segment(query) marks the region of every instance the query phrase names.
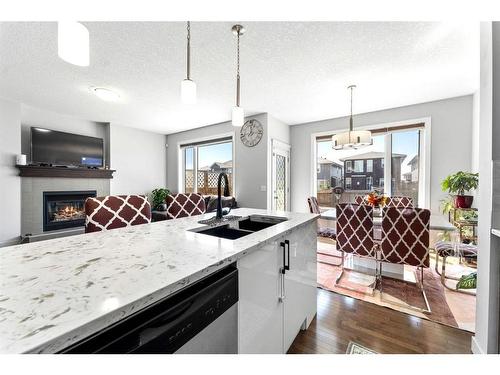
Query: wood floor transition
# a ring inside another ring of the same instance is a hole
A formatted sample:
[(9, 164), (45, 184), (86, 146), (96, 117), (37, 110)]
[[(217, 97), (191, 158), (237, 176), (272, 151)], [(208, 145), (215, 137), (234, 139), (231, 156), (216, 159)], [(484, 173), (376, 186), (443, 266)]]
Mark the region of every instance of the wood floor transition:
[(470, 354), (472, 333), (406, 314), (370, 303), (324, 290), (318, 288), (317, 309), (317, 315), (307, 330), (299, 332), (288, 352), (290, 354), (345, 354), (350, 340), (382, 354), (425, 353)]

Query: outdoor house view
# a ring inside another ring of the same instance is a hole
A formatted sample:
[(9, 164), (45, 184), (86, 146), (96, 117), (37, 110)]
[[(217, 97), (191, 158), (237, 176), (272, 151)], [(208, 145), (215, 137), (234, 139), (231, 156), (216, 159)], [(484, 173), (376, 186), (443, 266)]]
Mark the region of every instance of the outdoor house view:
[[(321, 207), (334, 208), (338, 202), (349, 202), (357, 195), (365, 195), (374, 190), (382, 194), (394, 195), (411, 197), (415, 202), (419, 202), (419, 192), (425, 186), (419, 177), (421, 150), (421, 130), (418, 125), (391, 132), (384, 131), (374, 132), (373, 145), (356, 150), (333, 150), (331, 136), (321, 136), (316, 138), (317, 168), (317, 193), (318, 201)], [(391, 181), (390, 185), (386, 186), (385, 181)]]

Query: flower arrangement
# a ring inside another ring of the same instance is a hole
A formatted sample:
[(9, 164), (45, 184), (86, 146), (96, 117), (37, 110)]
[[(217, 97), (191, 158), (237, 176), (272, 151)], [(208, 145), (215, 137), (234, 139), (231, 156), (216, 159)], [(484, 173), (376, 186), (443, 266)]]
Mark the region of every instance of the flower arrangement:
[(381, 194), (376, 190), (374, 190), (367, 195), (365, 199), (367, 203), (373, 207), (382, 207), (386, 204), (387, 198), (387, 197), (382, 194)]

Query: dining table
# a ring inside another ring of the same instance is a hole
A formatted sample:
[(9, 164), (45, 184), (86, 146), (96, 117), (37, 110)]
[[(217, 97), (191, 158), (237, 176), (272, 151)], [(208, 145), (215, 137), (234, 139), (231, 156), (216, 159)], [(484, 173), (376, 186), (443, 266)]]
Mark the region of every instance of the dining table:
[[(455, 231), (457, 228), (451, 223), (447, 219), (444, 215), (431, 213), (430, 222), (430, 230), (442, 231), (446, 232)], [(326, 220), (332, 221), (336, 221), (336, 209), (330, 209), (321, 213), (320, 218)], [(382, 216), (374, 216), (373, 221), (374, 219), (374, 226), (382, 226)]]
[[(384, 266), (383, 275), (393, 278), (412, 282), (416, 281), (415, 276), (413, 271), (401, 264), (388, 264)], [(430, 231), (447, 232), (449, 233), (458, 230), (454, 225), (450, 223), (444, 215), (431, 213), (430, 222)], [(375, 261), (369, 258), (354, 256), (349, 256), (350, 258), (348, 262), (351, 268), (364, 272), (370, 273), (375, 271), (376, 267)], [(324, 226), (335, 227), (336, 217), (336, 209), (329, 209), (322, 212), (321, 211), (319, 225)], [(373, 219), (374, 225), (374, 234), (375, 240), (380, 240), (381, 236), (382, 219), (381, 215), (374, 215)]]

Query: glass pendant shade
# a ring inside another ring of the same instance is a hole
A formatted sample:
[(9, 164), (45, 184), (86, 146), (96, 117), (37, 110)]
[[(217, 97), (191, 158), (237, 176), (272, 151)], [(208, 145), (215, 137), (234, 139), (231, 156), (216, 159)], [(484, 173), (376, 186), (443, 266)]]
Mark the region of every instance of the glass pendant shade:
[(195, 104), (196, 102), (196, 83), (193, 81), (189, 79), (184, 79), (181, 83), (181, 97), (182, 103), (187, 104)]
[(238, 106), (234, 106), (232, 110), (232, 125), (238, 127), (239, 127), (243, 126), (244, 122), (244, 109)]
[(58, 56), (63, 60), (69, 63), (80, 66), (89, 66), (89, 33), (87, 28), (80, 23), (76, 22), (62, 21), (64, 22), (58, 22)]
[(355, 149), (371, 145), (372, 141), (371, 132), (369, 131), (355, 130), (357, 131), (349, 131), (338, 134), (332, 136), (332, 148), (337, 150), (344, 149)]

